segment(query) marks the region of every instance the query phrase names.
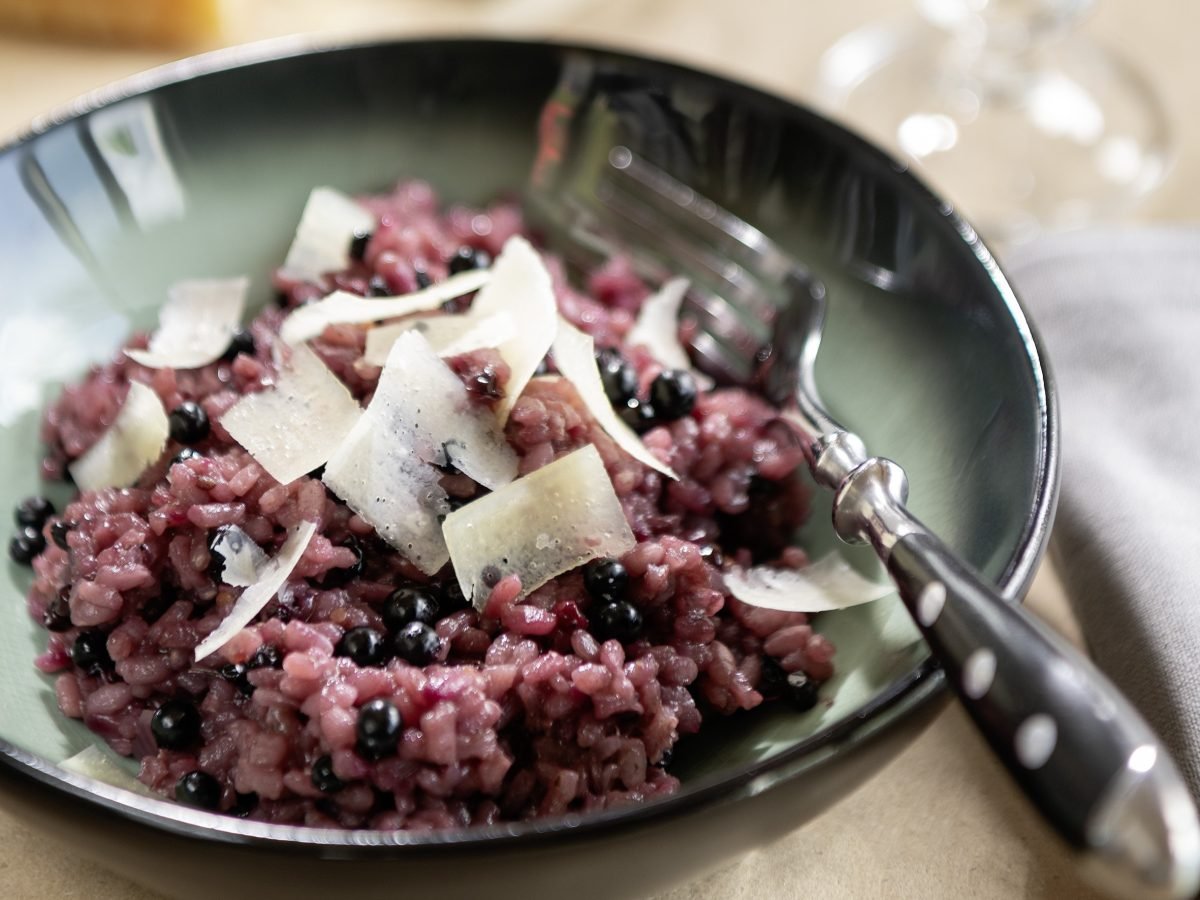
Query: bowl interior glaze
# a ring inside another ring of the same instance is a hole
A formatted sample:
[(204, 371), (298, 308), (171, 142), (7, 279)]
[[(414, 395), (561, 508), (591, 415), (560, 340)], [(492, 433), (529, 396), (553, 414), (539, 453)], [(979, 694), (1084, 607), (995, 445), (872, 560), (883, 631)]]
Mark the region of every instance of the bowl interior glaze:
[[(643, 103), (670, 124), (667, 134), (648, 128), (646, 151), (792, 249), (829, 287), (830, 309), (817, 378), (834, 415), (860, 433), (874, 452), (897, 459), (910, 475), (913, 510), (1011, 595), (1025, 586), (1043, 546), (1056, 486), (1053, 408), (1034, 339), (1008, 287), (969, 227), (890, 160), (834, 125), (781, 100), (690, 70), (601, 51), (496, 41), (424, 41), (331, 49), (276, 58), (268, 49), (210, 59), (122, 87), (0, 153), (0, 267), (6, 279), (1, 308), (0, 510), (43, 488), (38, 481), (40, 410), (64, 382), (109, 355), (130, 329), (152, 326), (169, 283), (180, 278), (251, 275), (253, 303), (270, 303), (269, 270), (281, 260), (310, 187), (324, 183), (349, 191), (379, 190), (400, 178), (426, 178), (449, 201), (478, 202), (521, 189), (537, 153), (538, 123), (546, 100), (563, 90), (564, 64), (589, 68), (612, 103)], [(820, 767), (795, 766), (798, 751), (827, 747), (871, 717), (903, 717), (914, 702), (914, 673), (930, 672), (926, 650), (895, 597), (820, 619), (818, 627), (836, 643), (838, 675), (823, 693), (832, 701), (805, 715), (773, 710), (737, 716), (682, 744), (677, 759), (685, 791), (719, 791), (752, 765), (791, 760), (793, 777), (819, 777)], [(24, 610), (29, 571), (6, 562), (0, 581), (0, 761), (13, 762), (13, 749), (55, 763), (96, 741), (82, 725), (59, 716), (51, 682), (31, 664), (45, 641)], [(815, 552), (833, 546), (827, 498), (819, 497), (803, 540)], [(130, 808), (145, 802), (124, 793), (109, 803)], [(169, 820), (174, 807), (150, 804)]]

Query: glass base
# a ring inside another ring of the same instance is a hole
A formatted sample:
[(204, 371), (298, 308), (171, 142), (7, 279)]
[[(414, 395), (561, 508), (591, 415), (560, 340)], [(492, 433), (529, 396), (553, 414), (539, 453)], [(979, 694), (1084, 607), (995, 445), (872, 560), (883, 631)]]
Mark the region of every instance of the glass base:
[(880, 144), (912, 162), (933, 188), (958, 206), (986, 238), (1019, 242), (1043, 229), (1075, 227), (1126, 215), (1138, 199), (1162, 182), (1168, 163), (1168, 132), (1163, 111), (1152, 91), (1119, 57), (1080, 36), (1070, 36), (1017, 57), (983, 53), (965, 46), (956, 36), (920, 22), (871, 27), (847, 35), (825, 53), (821, 67), (821, 98), (829, 111)]

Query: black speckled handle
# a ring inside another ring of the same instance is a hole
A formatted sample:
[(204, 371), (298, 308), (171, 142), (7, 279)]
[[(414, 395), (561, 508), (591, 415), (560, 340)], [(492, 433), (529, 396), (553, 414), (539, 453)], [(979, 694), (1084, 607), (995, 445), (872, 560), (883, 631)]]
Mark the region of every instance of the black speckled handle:
[(1089, 817), (1142, 746), (1159, 746), (1154, 734), (1113, 685), (1082, 655), (1016, 605), (1008, 603), (963, 564), (935, 537), (922, 529), (901, 537), (892, 548), (886, 565), (927, 642), (942, 661), (949, 680), (985, 737), (1033, 802), (1070, 842), (1081, 848), (1087, 843)]

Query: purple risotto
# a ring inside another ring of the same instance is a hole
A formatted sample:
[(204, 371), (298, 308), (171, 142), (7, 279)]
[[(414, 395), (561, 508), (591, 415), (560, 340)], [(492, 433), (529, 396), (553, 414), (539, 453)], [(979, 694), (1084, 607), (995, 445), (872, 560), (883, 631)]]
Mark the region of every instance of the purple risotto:
[(517, 205), (442, 208), (427, 184), (406, 181), (387, 194), (350, 199), (325, 188), (313, 191), (285, 264), (273, 275), (277, 301), (248, 321), (242, 317), (247, 279), (186, 282), (173, 286), (156, 331), (134, 336), (115, 358), (65, 390), (44, 416), (45, 478), (71, 481), (79, 492), (60, 512), (40, 497), (23, 502), (9, 553), (35, 572), (27, 608), (48, 633), (36, 666), (53, 678), (59, 708), (140, 765), (139, 780), (156, 793), (194, 806), (268, 822), (343, 828), (443, 829), (608, 808), (676, 791), (671, 752), (708, 719), (775, 702), (809, 710), (832, 671), (833, 646), (787, 603), (755, 602), (776, 583), (734, 590), (733, 579), (762, 568), (779, 580), (815, 567), (790, 541), (808, 512), (802, 453), (773, 408), (749, 390), (715, 386), (687, 360), (678, 310), (687, 283), (645, 284), (624, 258), (614, 258), (570, 284), (561, 261), (527, 243)]

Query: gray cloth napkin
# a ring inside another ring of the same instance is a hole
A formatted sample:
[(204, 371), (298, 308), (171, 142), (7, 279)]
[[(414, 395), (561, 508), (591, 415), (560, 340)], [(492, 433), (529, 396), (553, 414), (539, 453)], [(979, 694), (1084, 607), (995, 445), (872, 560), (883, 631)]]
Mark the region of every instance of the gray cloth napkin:
[(1013, 251), (1003, 262), (1029, 315), (1042, 336), (1059, 393), (1062, 433), (1062, 488), (1051, 549), (1093, 658), (1143, 713), (1174, 754), (1195, 795), (1200, 796), (1200, 228), (1097, 231), (1050, 237)]

